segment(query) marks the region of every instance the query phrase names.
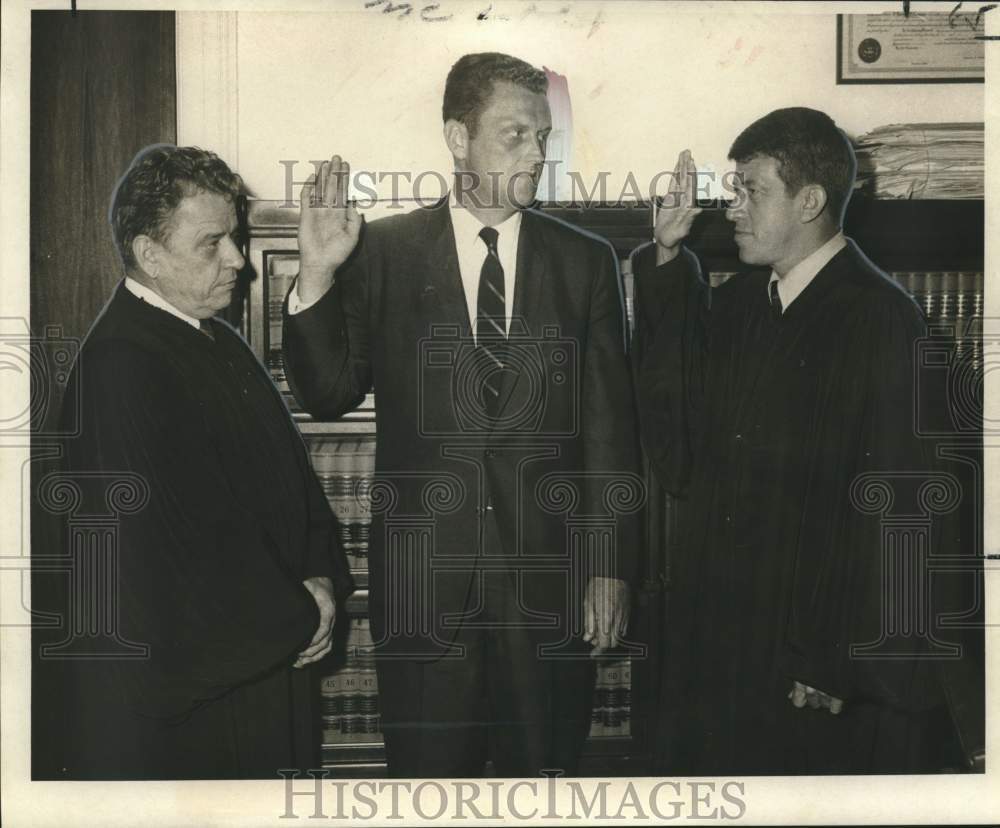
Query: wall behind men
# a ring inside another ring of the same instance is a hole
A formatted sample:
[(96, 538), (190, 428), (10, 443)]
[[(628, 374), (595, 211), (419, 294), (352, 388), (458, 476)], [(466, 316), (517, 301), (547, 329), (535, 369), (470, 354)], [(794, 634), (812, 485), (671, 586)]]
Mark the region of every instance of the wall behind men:
[[(690, 146), (701, 170), (725, 171), (729, 143), (746, 124), (774, 108), (798, 104), (824, 109), (852, 136), (886, 123), (983, 120), (982, 84), (837, 86), (835, 82), (836, 18), (827, 5), (772, 7), (768, 13), (742, 11), (738, 4), (530, 3), (507, 2), (412, 4), (412, 12), (388, 11), (388, 0), (344, 1), (332, 12), (280, 13), (178, 14), (178, 140), (213, 145), (240, 170), (258, 197), (282, 199), (286, 195), (287, 161), (299, 160), (290, 177), (298, 182), (312, 169), (308, 162), (338, 151), (360, 169), (382, 171), (449, 171), (451, 164), (441, 137), (441, 101), (446, 73), (456, 58), (469, 51), (503, 50), (568, 76), (574, 119), (572, 164), (588, 184), (606, 170), (609, 198), (627, 186), (629, 171), (644, 191), (656, 173), (673, 168), (678, 151)], [(384, 198), (392, 191), (388, 177), (378, 189)]]
[[(122, 277), (122, 266), (111, 239), (107, 215), (112, 190), (136, 153), (148, 144), (175, 141), (175, 21), (172, 12), (137, 12), (71, 11), (34, 11), (31, 16), (30, 161), (30, 327), (40, 346), (32, 349), (31, 394), (32, 423), (30, 489), (32, 557), (66, 555), (67, 525), (59, 515), (42, 505), (37, 486), (54, 469), (65, 446), (56, 439), (66, 364), (58, 362), (62, 342), (73, 341), (78, 345)], [(57, 713), (60, 707), (48, 694), (60, 692), (56, 685), (41, 683), (34, 686), (31, 708), (32, 733), (31, 758), (34, 779), (59, 777), (57, 746), (67, 737)], [(52, 569), (31, 579), (33, 609), (44, 608), (41, 595), (66, 582), (64, 573)], [(35, 659), (40, 644), (62, 641), (68, 633), (67, 626), (50, 628), (40, 623), (33, 631)], [(8, 501), (14, 511), (18, 490), (11, 487)], [(18, 397), (14, 392), (6, 410), (12, 413)]]

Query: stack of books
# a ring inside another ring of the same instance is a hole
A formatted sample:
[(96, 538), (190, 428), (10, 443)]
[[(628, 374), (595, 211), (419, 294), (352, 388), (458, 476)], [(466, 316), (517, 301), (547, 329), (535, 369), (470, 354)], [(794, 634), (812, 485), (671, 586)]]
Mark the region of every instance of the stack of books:
[(284, 297), (288, 292), (298, 272), (298, 253), (289, 254), (273, 255), (267, 257), (267, 303), (268, 347), (265, 363), (274, 381), (282, 391), (288, 392), (287, 380), (282, 353), (282, 318)]
[(598, 661), (590, 730), (590, 739), (621, 738), (630, 736), (631, 712), (631, 660), (627, 658)]
[(890, 274), (914, 299), (922, 309), (927, 320), (939, 327), (943, 326), (952, 330), (954, 336), (961, 336), (967, 332), (970, 322), (981, 320), (984, 310), (983, 273), (971, 271), (936, 271), (904, 272), (898, 271)]
[(879, 127), (859, 137), (856, 142), (858, 165), (857, 188), (879, 199), (982, 199), (984, 195), (984, 123), (939, 123), (935, 124), (901, 124)]
[(352, 618), (347, 640), (347, 659), (344, 666), (321, 680), (321, 710), (323, 726), (323, 742), (327, 745), (366, 744), (380, 743), (382, 738), (373, 647), (368, 618)]
[(312, 465), (337, 521), (337, 532), (358, 586), (367, 586), (368, 546), (371, 521), (370, 493), (375, 471), (375, 443), (373, 438), (341, 435), (309, 434), (308, 443)]

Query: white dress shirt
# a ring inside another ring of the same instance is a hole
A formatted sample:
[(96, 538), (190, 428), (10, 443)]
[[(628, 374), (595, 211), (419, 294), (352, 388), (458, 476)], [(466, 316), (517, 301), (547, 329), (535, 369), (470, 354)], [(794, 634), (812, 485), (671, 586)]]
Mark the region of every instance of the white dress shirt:
[(838, 231), (833, 237), (787, 272), (784, 276), (780, 278), (773, 270), (767, 285), (767, 295), (770, 302), (770, 283), (777, 281), (777, 289), (783, 312), (787, 310), (789, 306), (802, 292), (822, 269), (846, 244), (846, 240), (842, 232)]
[(125, 280), (125, 287), (133, 294), (144, 302), (167, 312), (191, 325), (196, 329), (200, 330), (200, 320), (183, 313), (150, 288), (127, 276)]
[[(478, 290), (481, 271), (488, 252), (485, 242), (478, 235), (484, 225), (470, 212), (450, 197), (449, 206), (462, 284), (474, 333), (477, 316)], [(494, 228), (498, 232), (497, 251), (504, 274), (505, 297), (505, 330), (509, 333), (513, 307), (518, 246), (522, 214), (518, 211)], [(321, 296), (306, 304), (299, 298), (297, 284), (288, 297), (288, 313), (294, 315), (312, 306)]]
[[(488, 254), (488, 248), (479, 233), (485, 225), (468, 210), (451, 201), (449, 205), (454, 233), (460, 273), (474, 335), (476, 326), (479, 284), (482, 267)], [(497, 251), (504, 275), (505, 331), (509, 334), (513, 306), (518, 245), (522, 214), (518, 211), (501, 223), (492, 227), (498, 232)]]

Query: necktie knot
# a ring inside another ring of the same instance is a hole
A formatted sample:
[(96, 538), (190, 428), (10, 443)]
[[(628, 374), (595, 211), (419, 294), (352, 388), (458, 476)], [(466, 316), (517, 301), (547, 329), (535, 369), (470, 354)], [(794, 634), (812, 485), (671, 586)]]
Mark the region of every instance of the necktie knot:
[(499, 234), (495, 228), (491, 227), (483, 227), (479, 233), (479, 237), (483, 240), (487, 247), (489, 252), (497, 256), (497, 245)]

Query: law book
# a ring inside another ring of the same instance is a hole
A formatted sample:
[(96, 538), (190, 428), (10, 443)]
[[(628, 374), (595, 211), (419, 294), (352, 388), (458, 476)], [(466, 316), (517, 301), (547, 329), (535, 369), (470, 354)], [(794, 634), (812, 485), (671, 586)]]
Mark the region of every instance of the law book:
[(368, 549), (371, 521), (371, 487), (374, 479), (375, 459), (375, 441), (366, 437), (343, 441), (341, 448), (344, 458), (342, 468), (344, 490), (341, 517), (345, 530), (345, 541), (354, 562), (351, 568), (359, 572), (368, 572)]
[(370, 492), (374, 474), (375, 448), (373, 439), (323, 435), (309, 435), (308, 442), (311, 461), (321, 487), (336, 518), (336, 532), (351, 569), (356, 573), (366, 573), (371, 516)]
[(298, 272), (298, 258), (296, 254), (267, 256), (267, 301), (266, 316), (268, 328), (268, 349), (265, 361), (272, 377), (281, 390), (288, 391), (282, 348), (282, 309), (284, 298), (290, 288)]
[(378, 700), (378, 690), (374, 658), (374, 648), (370, 632), (370, 624), (368, 618), (353, 618), (351, 622), (346, 641), (346, 664), (336, 672), (323, 678), (321, 685), (321, 704), (324, 744), (371, 743), (381, 741), (381, 724)]
[(594, 739), (613, 738), (621, 738), (630, 735), (631, 705), (631, 661), (627, 658), (598, 662), (592, 712), (590, 738)]

